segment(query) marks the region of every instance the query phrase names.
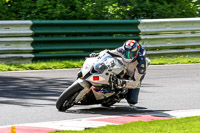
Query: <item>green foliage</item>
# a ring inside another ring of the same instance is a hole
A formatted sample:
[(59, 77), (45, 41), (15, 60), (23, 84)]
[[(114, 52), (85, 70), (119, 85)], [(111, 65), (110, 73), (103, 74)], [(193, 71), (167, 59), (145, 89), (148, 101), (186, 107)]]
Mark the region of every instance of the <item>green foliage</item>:
[(127, 19), (156, 18), (170, 18), (191, 17), (195, 17), (199, 16), (199, 8), (198, 4), (199, 0), (198, 1), (190, 0), (0, 0), (0, 8), (1, 6), (0, 15), (0, 20), (98, 20), (103, 19), (101, 20), (118, 19)]

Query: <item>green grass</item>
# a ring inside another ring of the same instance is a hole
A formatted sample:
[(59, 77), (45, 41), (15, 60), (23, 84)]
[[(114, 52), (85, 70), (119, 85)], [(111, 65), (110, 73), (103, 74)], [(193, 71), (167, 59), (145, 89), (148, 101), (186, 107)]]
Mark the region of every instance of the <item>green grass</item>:
[(32, 63), (18, 64), (0, 64), (0, 71), (14, 71), (31, 70), (40, 70), (55, 69), (59, 69), (76, 68), (80, 68), (82, 65), (84, 61), (85, 60), (76, 61), (72, 61), (68, 60), (70, 61), (57, 61), (41, 62)]
[(159, 120), (152, 121), (146, 122), (141, 121), (135, 122), (130, 123), (121, 125), (110, 125), (93, 129), (88, 129), (81, 131), (68, 131), (52, 132), (55, 133), (200, 133), (200, 116), (196, 116), (198, 117), (190, 117), (178, 119)]
[[(30, 70), (40, 70), (55, 69), (59, 69), (76, 68), (80, 68), (82, 65), (84, 61), (84, 60), (75, 61), (69, 60), (65, 61), (58, 61), (40, 62), (35, 63), (17, 64), (0, 64), (0, 71), (13, 71)], [(158, 58), (151, 58), (151, 65), (157, 65), (174, 64), (183, 64), (196, 63), (200, 63), (200, 58), (196, 57), (187, 57), (179, 56), (181, 57), (171, 58), (166, 58), (162, 57)]]
[(185, 57), (183, 56), (179, 56), (181, 57), (171, 58), (167, 57), (167, 58), (162, 57), (160, 58), (155, 58), (151, 59), (151, 64), (154, 65), (159, 65), (174, 64), (185, 64), (196, 63), (200, 63), (200, 57), (191, 57), (185, 56)]

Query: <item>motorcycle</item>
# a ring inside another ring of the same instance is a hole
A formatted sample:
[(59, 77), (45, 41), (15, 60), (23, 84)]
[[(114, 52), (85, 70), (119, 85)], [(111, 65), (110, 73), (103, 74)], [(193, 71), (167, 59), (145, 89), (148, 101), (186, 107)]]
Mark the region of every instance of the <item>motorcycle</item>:
[(60, 111), (65, 111), (70, 108), (74, 105), (84, 105), (101, 104), (102, 106), (109, 107), (125, 98), (128, 91), (128, 89), (118, 87), (118, 80), (116, 79), (122, 78), (126, 72), (125, 66), (124, 66), (122, 62), (122, 58), (118, 57), (113, 57), (110, 53), (105, 53), (101, 54), (97, 57), (87, 57), (83, 65), (78, 73), (77, 80), (71, 85), (61, 94), (57, 100), (56, 104), (56, 108)]

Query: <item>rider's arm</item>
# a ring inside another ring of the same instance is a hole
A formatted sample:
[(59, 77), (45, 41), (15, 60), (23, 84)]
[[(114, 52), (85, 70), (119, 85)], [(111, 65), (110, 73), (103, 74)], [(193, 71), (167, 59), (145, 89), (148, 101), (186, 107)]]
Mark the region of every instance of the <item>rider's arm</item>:
[(137, 69), (140, 74), (145, 74), (146, 72), (147, 63), (146, 62), (145, 51), (141, 52), (140, 51), (137, 59), (138, 65), (137, 64)]
[(107, 51), (108, 52), (107, 48), (106, 50), (104, 50), (98, 53), (92, 53), (88, 56), (92, 57), (95, 57), (104, 55)]
[(103, 55), (106, 53), (108, 53), (112, 55), (113, 56), (117, 56), (121, 57), (123, 52), (123, 48), (121, 47), (118, 48), (113, 50), (107, 50), (107, 49), (102, 51), (99, 53), (92, 53), (88, 56), (93, 57), (95, 57)]
[(121, 47), (118, 48), (113, 50), (109, 50), (108, 52), (109, 54), (121, 57), (123, 52), (123, 48)]

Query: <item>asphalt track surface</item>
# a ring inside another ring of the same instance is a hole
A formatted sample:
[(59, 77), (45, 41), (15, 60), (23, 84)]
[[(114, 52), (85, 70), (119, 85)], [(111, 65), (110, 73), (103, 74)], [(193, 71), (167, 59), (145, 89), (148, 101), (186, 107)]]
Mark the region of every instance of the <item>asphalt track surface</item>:
[(148, 112), (162, 112), (176, 110), (200, 109), (200, 64), (191, 64), (187, 65), (174, 65), (154, 66), (150, 66), (147, 72), (147, 74), (142, 84), (139, 98), (139, 102), (136, 106), (137, 110), (130, 108), (125, 100), (124, 100), (110, 108), (104, 108), (99, 105), (81, 106), (75, 106), (65, 112), (58, 112), (55, 107), (55, 103), (57, 98), (67, 86), (68, 86), (75, 80), (78, 69), (55, 70), (39, 71), (8, 72), (0, 72), (0, 126), (19, 124), (27, 123), (40, 122), (65, 120), (93, 117), (110, 116), (115, 115), (138, 114)]

